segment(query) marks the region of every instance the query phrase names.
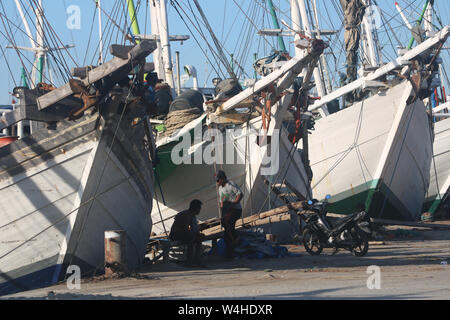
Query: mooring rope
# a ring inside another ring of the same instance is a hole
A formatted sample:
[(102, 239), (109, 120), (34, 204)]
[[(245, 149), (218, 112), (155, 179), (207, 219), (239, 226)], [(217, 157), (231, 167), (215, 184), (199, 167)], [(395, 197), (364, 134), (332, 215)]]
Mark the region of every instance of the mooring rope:
[(191, 109), (178, 110), (172, 111), (168, 113), (167, 118), (164, 122), (166, 128), (165, 135), (168, 136), (172, 135), (176, 130), (180, 129), (190, 122), (196, 119), (201, 116), (202, 112), (199, 108), (189, 108)]

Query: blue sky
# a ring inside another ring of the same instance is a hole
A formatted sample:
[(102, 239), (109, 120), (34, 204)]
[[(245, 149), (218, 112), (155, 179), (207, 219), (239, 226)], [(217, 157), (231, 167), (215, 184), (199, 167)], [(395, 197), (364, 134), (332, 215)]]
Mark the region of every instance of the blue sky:
[[(269, 37), (261, 38), (256, 33), (257, 29), (274, 27), (264, 0), (199, 0), (206, 15), (217, 37), (221, 42), (228, 59), (231, 53), (246, 72), (241, 74), (243, 78), (253, 77), (252, 63), (254, 53), (259, 57), (269, 54), (271, 49), (279, 49), (276, 39)], [(69, 68), (76, 65), (80, 66), (97, 63), (98, 51), (98, 22), (94, 0), (43, 0), (46, 18), (58, 36), (54, 38), (54, 44), (64, 44), (75, 45), (75, 48), (60, 52), (59, 64)], [(180, 52), (181, 65), (190, 64), (196, 66), (200, 86), (211, 86), (211, 81), (218, 73), (222, 78), (226, 72), (211, 55), (211, 50), (196, 29), (200, 26), (209, 44), (212, 42), (204, 26), (190, 11), (189, 2), (195, 12), (192, 1), (178, 0), (173, 2), (182, 5), (178, 9), (189, 28), (185, 24), (169, 0), (167, 5), (170, 35), (190, 35), (191, 39), (183, 43), (172, 43), (172, 53), (174, 58), (176, 50)], [(3, 7), (0, 7), (2, 18), (0, 25), (0, 44), (2, 49), (0, 63), (0, 104), (8, 104), (12, 101), (9, 94), (16, 85), (20, 85), (21, 63), (15, 50), (4, 48), (10, 42), (5, 37), (12, 32), (17, 45), (30, 47), (30, 41), (22, 30), (24, 29), (13, 0), (2, 0)], [(343, 35), (341, 18), (338, 13), (338, 0), (317, 0), (319, 16), (319, 23), (322, 29), (332, 29), (340, 31), (336, 37), (328, 39), (333, 50), (333, 54), (328, 50), (327, 60), (329, 61), (330, 73), (334, 74), (344, 70), (342, 47)], [(390, 20), (391, 28), (381, 24), (379, 31), (380, 41), (385, 53), (384, 62), (396, 57), (391, 47), (399, 42), (407, 43), (410, 36), (396, 12), (393, 0), (377, 0), (386, 20)], [(124, 4), (126, 0), (102, 0), (103, 9), (107, 14), (102, 15), (104, 34), (112, 35), (105, 42), (114, 43), (123, 43), (123, 36), (115, 25), (110, 28), (112, 21), (106, 16), (114, 17), (115, 22), (123, 28), (125, 24), (125, 13), (118, 10), (119, 15), (115, 16), (113, 9)], [(150, 32), (150, 18), (146, 0), (133, 0), (138, 7), (138, 16), (141, 32)], [(400, 5), (406, 9), (406, 13), (411, 23), (416, 19), (425, 0), (399, 0)], [(67, 29), (67, 8), (74, 4), (80, 8), (80, 29)], [(289, 0), (272, 0), (277, 9), (278, 18), (290, 24)], [(436, 8), (444, 25), (449, 24), (450, 0), (436, 0)], [(21, 58), (28, 70), (31, 70), (32, 53), (24, 53)], [(29, 4), (36, 4), (37, 0), (20, 0), (24, 5), (24, 10), (30, 12)], [(62, 85), (63, 78), (57, 76), (60, 72), (56, 69), (54, 73), (54, 84)], [(290, 53), (293, 54), (292, 39), (285, 36), (284, 40)], [(33, 21), (28, 19), (33, 34), (35, 33)], [(448, 61), (450, 56), (447, 50), (442, 56)], [(5, 31), (5, 22), (9, 22), (11, 29)], [(199, 24), (194, 27), (192, 21)], [(52, 66), (57, 64), (51, 61)], [(190, 34), (194, 32), (195, 38)], [(107, 30), (113, 30), (112, 34)]]

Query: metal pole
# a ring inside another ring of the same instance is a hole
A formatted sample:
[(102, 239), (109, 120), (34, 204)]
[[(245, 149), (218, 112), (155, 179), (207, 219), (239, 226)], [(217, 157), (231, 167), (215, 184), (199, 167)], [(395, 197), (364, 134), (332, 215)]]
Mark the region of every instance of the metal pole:
[[(322, 72), (326, 86), (326, 92), (327, 94), (331, 92), (332, 92), (332, 86), (330, 78), (327, 64), (325, 56), (325, 54), (322, 54), (320, 58), (320, 63), (322, 71)], [(321, 39), (321, 34), (320, 30), (319, 23), (318, 13), (316, 0), (313, 0), (313, 8), (316, 27), (316, 32), (318, 40), (319, 39)]]
[(371, 67), (377, 67), (378, 65), (378, 61), (376, 53), (372, 27), (372, 16), (373, 14), (370, 0), (364, 0), (364, 4), (367, 6), (366, 11), (366, 13), (363, 18), (363, 24), (365, 32), (368, 49), (366, 53), (368, 56)]
[(179, 51), (176, 51), (176, 62), (177, 80), (177, 95), (180, 95), (181, 93), (181, 85), (180, 72), (180, 68)]
[[(23, 130), (23, 121), (19, 121), (16, 126), (14, 126), (11, 127), (12, 130), (14, 130), (14, 127), (16, 127), (16, 133), (15, 135), (18, 136), (19, 139), (23, 138), (24, 131)], [(16, 105), (13, 105), (13, 111), (16, 110)], [(13, 134), (11, 135), (14, 135), (14, 131)]]
[(103, 64), (103, 41), (102, 22), (101, 1), (101, 0), (96, 0), (96, 4), (98, 9), (99, 30), (99, 60), (100, 64)]
[[(296, 33), (299, 33), (302, 31), (300, 15), (299, 16), (299, 11), (298, 4), (297, 0), (291, 0), (291, 11), (292, 29), (296, 32), (295, 36), (294, 37), (294, 41), (299, 39), (299, 35)], [(294, 51), (295, 49), (295, 55), (298, 56), (304, 56), (305, 51), (295, 46)]]
[[(134, 0), (127, 0), (127, 3), (130, 17), (131, 21), (132, 30), (135, 35), (140, 34), (140, 30), (136, 14), (135, 9)], [(136, 43), (138, 44), (141, 42), (138, 40), (136, 40)]]
[(198, 83), (197, 72), (194, 66), (190, 65), (185, 65), (184, 68), (185, 72), (190, 76), (188, 77), (192, 77), (193, 81), (193, 88), (194, 90), (198, 90)]
[(195, 5), (196, 5), (197, 9), (202, 17), (203, 20), (212, 38), (218, 52), (220, 60), (221, 60), (228, 72), (231, 78), (236, 79), (238, 78), (230, 66), (226, 57), (222, 49), (222, 46), (215, 35), (203, 11), (197, 0), (193, 0)]
[[(422, 22), (426, 12), (427, 8), (430, 3), (430, 0), (426, 0), (426, 2), (423, 8), (422, 13), (419, 19), (416, 23), (417, 26), (420, 26)], [(410, 49), (411, 49), (413, 45), (415, 40), (414, 37), (411, 37), (410, 41), (407, 48)]]
[[(258, 61), (257, 60), (257, 53), (254, 53), (254, 62)], [(254, 75), (255, 80), (257, 80), (257, 73), (255, 68)]]
[[(298, 1), (298, 5), (300, 12), (301, 17), (304, 31), (305, 31), (305, 35), (310, 38), (312, 38), (312, 33), (306, 9), (305, 1), (303, 0), (296, 0)], [(321, 97), (325, 95), (325, 91), (322, 80), (320, 74), (319, 69), (316, 67), (314, 70), (314, 79), (318, 96), (320, 96)]]
[(26, 19), (21, 6), (19, 0), (15, 0), (16, 5), (17, 7), (23, 23), (32, 48), (35, 48), (36, 46), (27, 20)]
[(36, 26), (37, 30), (37, 42), (38, 46), (37, 57), (37, 62), (38, 78), (35, 84), (43, 82), (44, 62), (45, 49), (44, 48), (44, 39), (43, 16), (43, 11), (42, 0), (39, 0), (39, 5), (36, 12), (37, 22)]
[(432, 35), (433, 29), (433, 16), (432, 7), (433, 3), (430, 3), (430, 4), (427, 8), (425, 15), (424, 22), (424, 28), (428, 37)]
[(114, 274), (119, 272), (123, 272), (127, 270), (126, 247), (126, 231), (121, 230), (117, 231), (105, 231), (104, 234), (105, 258), (105, 275), (110, 276)]
[(47, 68), (47, 70), (48, 78), (49, 78), (51, 83), (53, 84), (54, 82), (52, 72), (51, 74), (50, 62), (48, 58), (48, 55), (45, 55), (45, 59), (44, 62)]
[[(276, 13), (274, 7), (272, 0), (267, 0), (272, 18), (272, 21), (275, 29), (280, 29), (280, 27)], [(281, 35), (278, 35), (278, 40), (280, 48), (280, 49), (282, 52), (286, 52), (286, 48), (284, 42), (284, 41)]]
[(23, 87), (27, 87), (28, 89), (27, 77), (26, 72), (23, 66), (22, 69), (22, 76), (21, 74), (22, 85)]
[(165, 81), (166, 81), (165, 77), (164, 68), (163, 64), (161, 60), (162, 55), (161, 44), (159, 34), (160, 36), (159, 27), (158, 16), (157, 11), (159, 11), (157, 7), (155, 2), (151, 1), (150, 0), (149, 11), (150, 9), (151, 25), (151, 32), (153, 35), (157, 35), (157, 48), (153, 53), (153, 61), (155, 65), (155, 69), (158, 75), (158, 79), (159, 78)]
[(174, 88), (173, 72), (173, 68), (171, 58), (171, 54), (169, 38), (169, 29), (167, 19), (166, 4), (165, 0), (157, 0), (157, 6), (159, 14), (159, 18), (158, 20), (160, 24), (159, 27), (159, 32), (163, 57), (165, 77), (166, 82), (168, 83), (171, 88)]
[[(443, 71), (443, 65), (441, 64), (439, 64), (439, 70), (441, 81), (441, 88), (442, 88), (444, 92), (445, 90), (444, 76)], [(446, 98), (445, 94), (442, 94), (442, 97), (445, 103), (447, 96)]]
[(396, 2), (395, 1), (395, 5), (402, 19), (410, 31), (411, 29), (412, 31), (412, 26), (406, 17), (403, 11), (400, 7), (398, 3)]
[[(2, 134), (6, 136), (8, 136), (8, 128), (4, 128), (2, 131)], [(5, 117), (6, 116), (6, 112), (3, 112), (2, 115), (2, 117)]]
[(230, 56), (230, 66), (234, 73), (234, 54), (231, 53)]

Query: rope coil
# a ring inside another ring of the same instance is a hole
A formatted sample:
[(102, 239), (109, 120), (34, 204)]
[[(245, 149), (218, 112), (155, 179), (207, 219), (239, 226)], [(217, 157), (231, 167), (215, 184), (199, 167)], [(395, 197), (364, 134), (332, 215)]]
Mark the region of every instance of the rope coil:
[(190, 122), (196, 119), (201, 116), (201, 110), (198, 108), (189, 108), (191, 109), (178, 110), (172, 111), (168, 113), (167, 118), (164, 122), (166, 128), (165, 135), (169, 136), (173, 134), (176, 130), (180, 129)]

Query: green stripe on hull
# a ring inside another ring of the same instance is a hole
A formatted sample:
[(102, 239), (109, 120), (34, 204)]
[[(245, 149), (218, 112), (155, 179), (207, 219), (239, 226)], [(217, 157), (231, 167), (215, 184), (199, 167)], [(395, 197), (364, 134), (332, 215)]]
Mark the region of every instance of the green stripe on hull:
[(404, 221), (417, 221), (418, 217), (413, 216), (409, 211), (403, 204), (387, 186), (386, 186), (381, 180), (377, 189), (374, 193), (372, 198), (370, 202), (369, 213), (371, 217), (388, 219)]
[(435, 213), (436, 209), (440, 206), (441, 202), (441, 200), (439, 197), (438, 199), (434, 198), (433, 199), (426, 201), (425, 202), (422, 208), (422, 212), (426, 212)]
[(343, 199), (339, 201), (333, 201), (334, 197), (333, 196), (330, 200), (330, 204), (328, 206), (328, 211), (333, 213), (344, 214), (352, 213), (353, 211), (359, 203), (365, 204), (370, 190), (365, 190), (367, 191), (361, 192), (359, 193)]
[(157, 152), (158, 154), (159, 162), (155, 167), (155, 173), (157, 174), (158, 178), (161, 183), (170, 176), (175, 169), (176, 169), (177, 165), (172, 162), (171, 158), (171, 154), (172, 150), (176, 143), (170, 143), (170, 144), (162, 146), (163, 147), (158, 148)]
[(434, 214), (440, 207), (442, 203), (442, 200), (446, 197), (444, 196), (439, 195), (429, 198), (426, 199), (422, 208), (422, 212), (428, 212)]
[(353, 190), (363, 190), (357, 193), (351, 190), (349, 190), (334, 196), (330, 199), (330, 203), (328, 207), (329, 212), (341, 214), (348, 214), (354, 212), (358, 204), (364, 204), (367, 211), (372, 218), (379, 218), (399, 220), (416, 220), (417, 217), (413, 217), (406, 208), (386, 185), (380, 180), (375, 180), (366, 184), (358, 186)]
[[(159, 160), (159, 163), (155, 166), (154, 170), (157, 175), (159, 180), (161, 183), (171, 175), (174, 171), (178, 165), (174, 164), (172, 161), (172, 149), (180, 142), (181, 138), (180, 136), (180, 140), (172, 142), (168, 144), (161, 146), (157, 148), (157, 152)], [(194, 129), (190, 129), (189, 133), (191, 137), (191, 143), (194, 138)], [(157, 183), (155, 180), (155, 184)]]

